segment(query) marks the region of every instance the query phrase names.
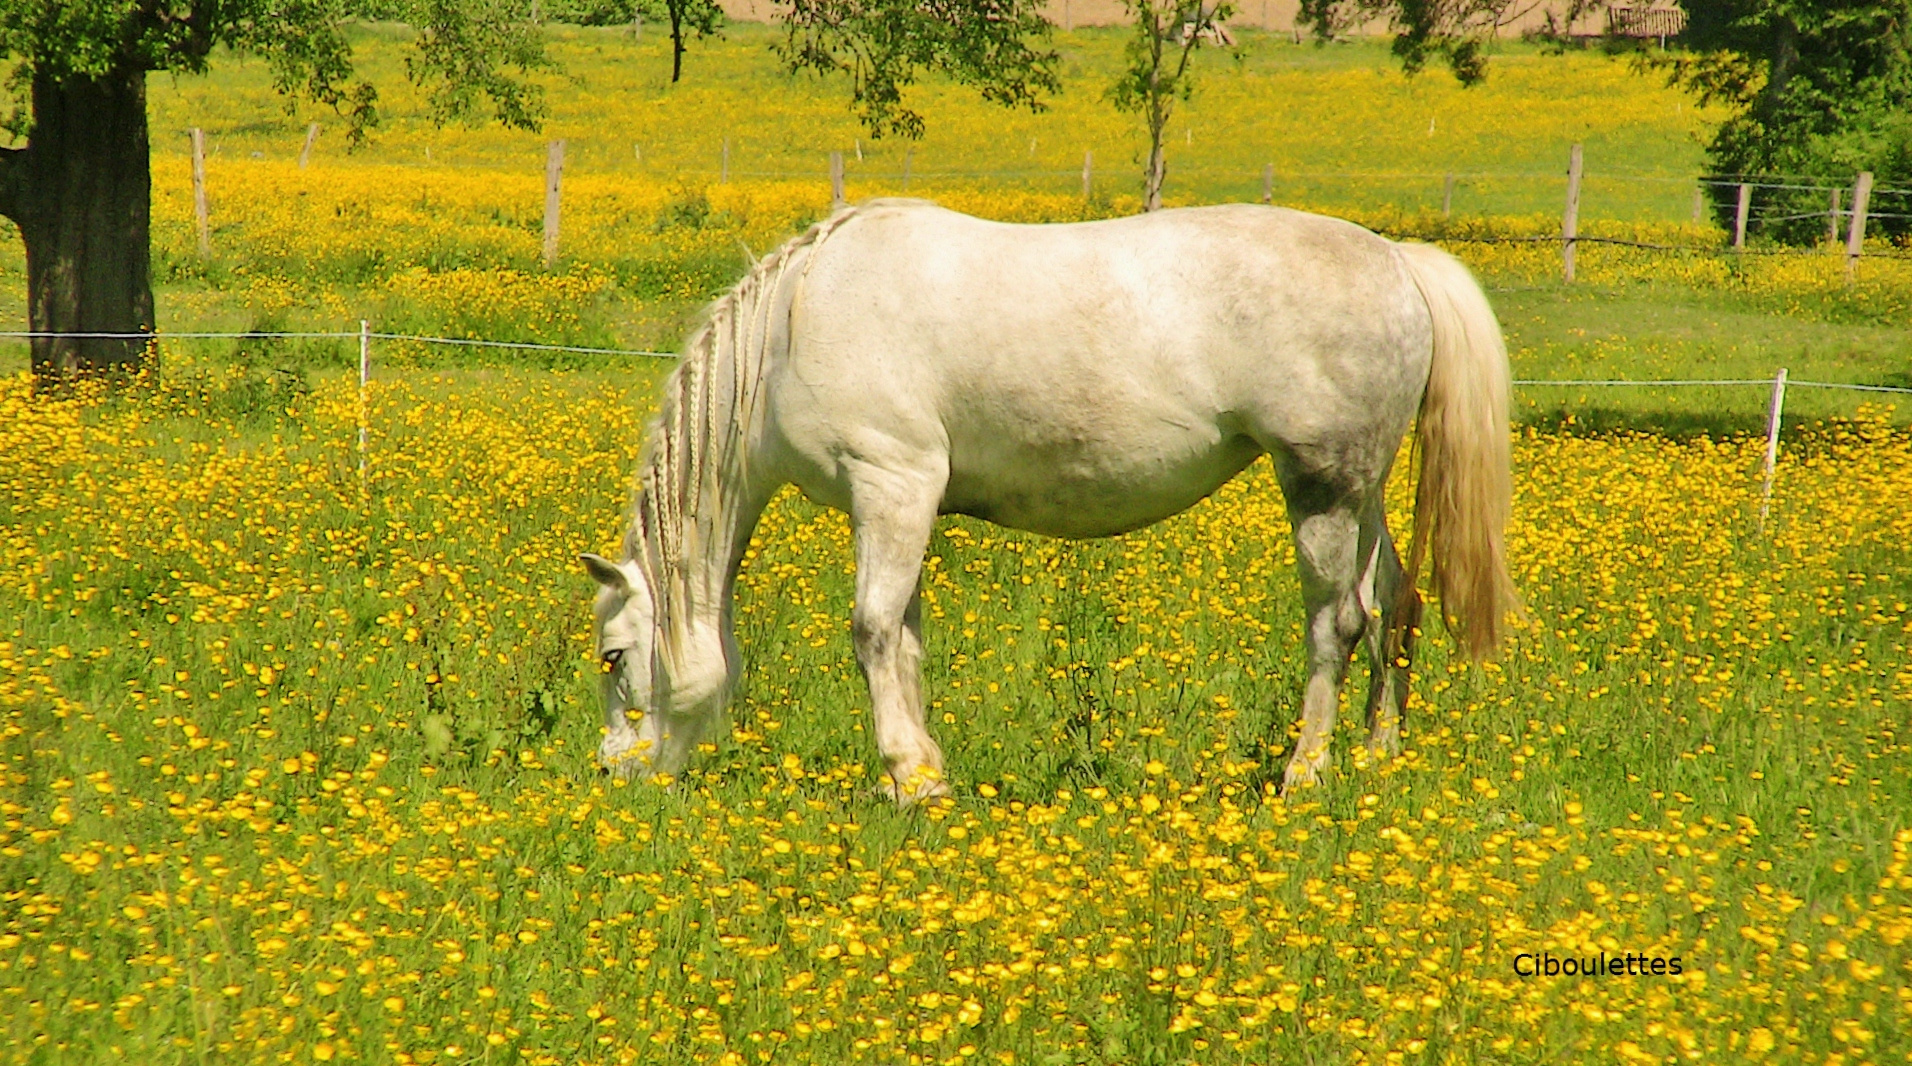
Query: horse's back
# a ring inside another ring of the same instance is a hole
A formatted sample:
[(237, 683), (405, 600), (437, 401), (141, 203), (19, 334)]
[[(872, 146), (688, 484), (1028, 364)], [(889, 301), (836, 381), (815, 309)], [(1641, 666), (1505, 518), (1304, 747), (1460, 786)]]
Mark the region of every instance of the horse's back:
[(1057, 225), (1013, 225), (975, 219), (915, 201), (879, 201), (860, 207), (810, 254), (792, 311), (790, 343), (772, 400), (776, 422), (818, 481), (839, 478), (845, 455), (880, 463), (944, 461), (949, 485), (945, 507), (1044, 532), (1091, 536), (1151, 522), (1201, 499), (1267, 446), (1341, 465), (1348, 449), (1403, 430), (1427, 376), (1428, 315), (1389, 242), (1349, 223), (1282, 209), (1245, 205), (1167, 211), (1117, 220)]

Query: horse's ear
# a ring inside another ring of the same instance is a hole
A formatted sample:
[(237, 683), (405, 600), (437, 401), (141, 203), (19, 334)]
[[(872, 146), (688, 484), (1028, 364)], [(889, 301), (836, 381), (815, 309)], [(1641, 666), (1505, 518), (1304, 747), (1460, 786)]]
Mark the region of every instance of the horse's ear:
[(628, 596), (631, 591), (630, 582), (624, 571), (611, 561), (593, 553), (582, 553), (579, 558), (590, 576), (601, 585)]

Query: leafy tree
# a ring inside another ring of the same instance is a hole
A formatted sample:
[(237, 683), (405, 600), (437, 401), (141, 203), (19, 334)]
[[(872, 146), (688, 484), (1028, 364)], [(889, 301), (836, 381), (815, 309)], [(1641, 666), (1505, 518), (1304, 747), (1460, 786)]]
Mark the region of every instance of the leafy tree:
[[(1794, 179), (1780, 184), (1846, 184), (1858, 170), (1872, 170), (1879, 185), (1912, 184), (1912, 0), (1688, 0), (1689, 27), (1679, 40), (1684, 50), (1655, 64), (1667, 69), (1674, 83), (1732, 111), (1708, 145), (1708, 164), (1722, 183), (1714, 186), (1716, 216), (1730, 225), (1738, 194), (1729, 183), (1745, 176), (1774, 176)], [(1777, 240), (1810, 243), (1826, 234), (1826, 193), (1801, 189), (1760, 189), (1756, 227)], [(1906, 206), (1874, 203), (1884, 214), (1871, 227), (1891, 235), (1912, 232)]]
[(1053, 29), (1041, 14), (1046, 0), (791, 0), (785, 19), (786, 39), (778, 48), (790, 70), (849, 74), (854, 107), (874, 137), (892, 132), (914, 140), (923, 134), (924, 118), (904, 102), (904, 92), (924, 73), (933, 70), (980, 91), (985, 99), (1006, 106), (1042, 110), (1042, 94), (1057, 91), (1056, 52), (1043, 48)]
[(717, 0), (568, 0), (553, 0), (552, 15), (556, 19), (581, 25), (607, 25), (636, 24), (641, 19), (661, 19), (669, 23), (672, 44), (672, 83), (680, 81), (689, 37), (705, 39), (719, 34), (726, 18)]
[(1127, 66), (1109, 92), (1110, 100), (1118, 109), (1142, 115), (1150, 145), (1144, 173), (1144, 210), (1153, 211), (1161, 208), (1161, 192), (1166, 176), (1164, 138), (1176, 99), (1187, 101), (1193, 90), (1191, 60), (1204, 35), (1234, 12), (1227, 0), (1123, 0), (1133, 21), (1134, 31), (1126, 50)]
[[(1478, 84), (1486, 75), (1485, 44), (1497, 37), (1505, 26), (1534, 9), (1534, 0), (1300, 0), (1299, 21), (1311, 26), (1318, 40), (1326, 40), (1362, 25), (1385, 21), (1397, 30), (1392, 49), (1409, 74), (1418, 73), (1432, 60), (1443, 60), (1464, 85)], [(1564, 33), (1581, 15), (1604, 5), (1604, 0), (1568, 0), (1559, 13), (1563, 20), (1551, 26), (1554, 33)]]
[[(1826, 185), (1846, 185), (1857, 171), (1871, 170), (1880, 186), (1912, 184), (1912, 0), (1682, 0), (1689, 24), (1665, 55), (1641, 54), (1642, 68), (1663, 70), (1673, 83), (1731, 111), (1707, 145), (1716, 217), (1731, 224), (1740, 178), (1781, 178), (1777, 185), (1817, 185), (1823, 188), (1761, 188), (1752, 226), (1777, 240), (1806, 244), (1826, 234)], [(1482, 45), (1510, 21), (1531, 9), (1531, 0), (1301, 0), (1301, 16), (1322, 39), (1371, 20), (1386, 20), (1397, 28), (1394, 50), (1410, 73), (1442, 57), (1465, 84), (1480, 81), (1487, 69)], [(1578, 19), (1613, 6), (1616, 0), (1566, 0), (1547, 29), (1558, 40)], [(1876, 232), (1902, 236), (1912, 232), (1911, 209), (1895, 201), (1869, 226)]]
[[(30, 329), (38, 332), (143, 333), (154, 329), (150, 252), (150, 159), (145, 77), (151, 72), (202, 73), (222, 49), (263, 58), (282, 94), (331, 106), (346, 116), (355, 139), (378, 120), (376, 89), (356, 75), (342, 25), (353, 15), (404, 19), (415, 28), (405, 67), (411, 80), (425, 89), (432, 113), (441, 121), (472, 118), (485, 111), (509, 126), (535, 128), (542, 114), (542, 95), (523, 76), (546, 63), (540, 39), (512, 0), (67, 0), (0, 0), (0, 51), (13, 63), (9, 82), (21, 104), (8, 118), (5, 129), (25, 146), (0, 149), (0, 214), (16, 223), (26, 248)], [(31, 365), (43, 380), (88, 372), (133, 373), (150, 358), (150, 346), (139, 340), (67, 337), (34, 339)]]

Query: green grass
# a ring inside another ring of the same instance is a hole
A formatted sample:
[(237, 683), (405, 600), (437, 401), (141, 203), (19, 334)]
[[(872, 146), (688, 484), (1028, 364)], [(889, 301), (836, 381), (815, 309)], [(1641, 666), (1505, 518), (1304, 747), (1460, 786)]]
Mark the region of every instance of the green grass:
[[(1901, 541), (1912, 440), (1872, 424), (1822, 430), (1798, 440), (1765, 532), (1755, 525), (1756, 446), (1548, 429), (1519, 441), (1513, 553), (1531, 619), (1497, 669), (1463, 667), (1435, 629), (1420, 656), (1408, 756), (1379, 766), (1357, 756), (1346, 715), (1327, 788), (1284, 804), (1261, 791), (1290, 743), (1301, 678), (1299, 596), (1279, 498), (1264, 464), (1188, 516), (1126, 537), (1071, 545), (948, 519), (932, 539), (924, 584), (931, 722), (952, 760), (953, 808), (899, 813), (876, 793), (876, 758), (848, 635), (851, 559), (843, 518), (787, 496), (768, 512), (737, 597), (746, 672), (728, 734), (672, 792), (596, 775), (596, 682), (578, 551), (615, 540), (654, 366), (634, 375), (489, 369), (388, 375), (374, 408), (370, 481), (357, 478), (349, 383), (321, 373), (307, 394), (205, 370), (196, 387), (88, 408), (0, 393), (0, 440), (18, 460), (0, 491), (0, 807), (0, 1061), (927, 1062), (1143, 1063), (1337, 1061), (1761, 1060), (1885, 1060), (1905, 1042), (1912, 848), (1902, 796), (1912, 780), (1899, 710), (1912, 695), (1904, 635), (1912, 583)], [(1518, 980), (1512, 957), (1535, 951), (1676, 956), (1706, 979)]]
[[(1515, 377), (1527, 379), (1618, 380), (1691, 379), (1716, 380), (1771, 379), (1781, 367), (1796, 380), (1868, 383), (1912, 388), (1912, 339), (1899, 327), (1816, 322), (1736, 307), (1733, 301), (1656, 291), (1586, 290), (1549, 286), (1491, 293), (1508, 339)], [(1517, 390), (1516, 419), (1552, 421), (1571, 416), (1586, 425), (1727, 436), (1764, 433), (1769, 390), (1760, 387), (1635, 389), (1523, 387)], [(1787, 418), (1794, 421), (1846, 417), (1863, 407), (1896, 407), (1899, 421), (1908, 414), (1904, 396), (1795, 388), (1786, 397)]]

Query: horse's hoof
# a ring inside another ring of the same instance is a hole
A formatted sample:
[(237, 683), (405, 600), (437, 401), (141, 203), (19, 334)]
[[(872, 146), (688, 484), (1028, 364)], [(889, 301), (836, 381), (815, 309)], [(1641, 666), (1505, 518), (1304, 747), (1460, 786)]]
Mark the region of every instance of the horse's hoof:
[(1297, 762), (1291, 762), (1285, 772), (1282, 786), (1279, 793), (1282, 799), (1287, 800), (1299, 789), (1316, 787), (1319, 783), (1319, 774), (1317, 769), (1313, 766)]
[(637, 760), (633, 756), (608, 762), (600, 759), (598, 765), (600, 774), (611, 778), (619, 782), (629, 782), (637, 775)]
[(606, 752), (602, 749), (598, 752), (596, 761), (601, 773), (610, 776), (619, 781), (627, 782), (638, 776), (648, 762), (633, 747)]
[(951, 792), (940, 771), (925, 767), (921, 767), (911, 771), (900, 780), (890, 776), (885, 783), (885, 790), (899, 807), (905, 809), (949, 799)]

